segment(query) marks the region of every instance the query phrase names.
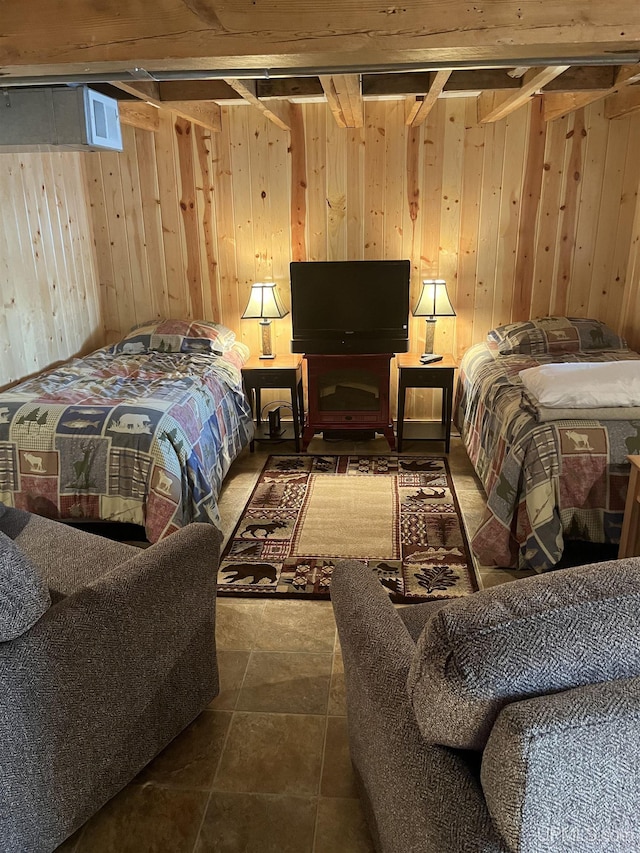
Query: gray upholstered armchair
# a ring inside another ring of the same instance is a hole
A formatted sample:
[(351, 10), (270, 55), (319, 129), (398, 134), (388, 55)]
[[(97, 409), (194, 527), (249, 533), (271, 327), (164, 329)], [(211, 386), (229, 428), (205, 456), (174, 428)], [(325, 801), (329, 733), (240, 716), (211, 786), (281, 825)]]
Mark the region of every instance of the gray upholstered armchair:
[(37, 853), (51, 851), (125, 785), (202, 710), (219, 691), (215, 649), (215, 580), (221, 534), (211, 525), (192, 524), (145, 550), (110, 541), (16, 509), (6, 509), (0, 517), (0, 847), (4, 853)]
[(355, 562), (343, 562), (334, 570), (331, 591), (344, 660), (351, 755), (372, 833), (379, 853), (627, 853), (640, 848), (640, 561), (635, 558), (559, 571), (510, 583), (461, 599), (395, 609), (372, 571)]

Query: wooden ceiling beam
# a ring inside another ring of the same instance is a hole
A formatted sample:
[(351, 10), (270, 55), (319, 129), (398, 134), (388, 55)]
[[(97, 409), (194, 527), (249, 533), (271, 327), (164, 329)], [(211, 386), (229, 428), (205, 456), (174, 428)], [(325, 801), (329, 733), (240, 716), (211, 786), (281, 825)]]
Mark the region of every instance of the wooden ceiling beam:
[(131, 82), (122, 81), (112, 82), (108, 84), (124, 92), (128, 95), (151, 103), (160, 102), (160, 96), (159, 83), (156, 81), (136, 81), (132, 80)]
[[(640, 65), (619, 66), (605, 65), (578, 66), (571, 66), (562, 74), (549, 82), (543, 92), (563, 93), (570, 92), (610, 92), (615, 85), (638, 82), (640, 78)], [(431, 72), (417, 72), (385, 73), (361, 74), (362, 98), (394, 96), (402, 97), (423, 94), (429, 88)], [(238, 93), (222, 79), (158, 82), (159, 92), (161, 100), (178, 100), (221, 101), (238, 99)], [(521, 83), (505, 69), (453, 70), (444, 88), (445, 92), (474, 92), (486, 90), (519, 90)], [(255, 86), (255, 93), (258, 98), (285, 99), (323, 96), (324, 92), (318, 76), (293, 77), (258, 79), (245, 84)], [(108, 90), (108, 86), (101, 84), (92, 84), (94, 88)]]
[(159, 94), (162, 101), (216, 101), (237, 100), (240, 95), (224, 80), (192, 80), (159, 82)]
[(478, 100), (478, 122), (483, 123), (491, 123), (502, 119), (528, 102), (534, 95), (556, 77), (566, 71), (569, 66), (553, 66), (549, 67), (529, 69), (521, 79), (521, 85), (518, 91), (505, 97), (498, 104), (494, 98), (490, 100), (484, 96), (488, 93), (483, 93)]
[[(433, 72), (406, 72), (396, 73), (362, 74), (362, 89), (363, 97), (421, 95), (425, 93), (429, 88)], [(487, 89), (519, 89), (520, 82), (509, 77), (505, 69), (478, 69), (476, 70), (452, 71), (445, 86), (445, 91), (470, 92)]]
[[(337, 96), (339, 101), (348, 127), (356, 127), (356, 118), (344, 77), (344, 75), (333, 75), (333, 80)], [(361, 124), (357, 126), (363, 126)]]
[(112, 81), (111, 85), (141, 99), (159, 108), (169, 110), (183, 118), (218, 133), (221, 128), (221, 114), (220, 107), (214, 103), (203, 103), (183, 101), (165, 101), (160, 98), (160, 84), (155, 81), (136, 81), (131, 83), (122, 81)]
[[(472, 69), (468, 70), (454, 70), (445, 86), (444, 91), (471, 92), (482, 90), (521, 90), (521, 79), (511, 76), (506, 69)], [(363, 74), (363, 96), (383, 95), (401, 95), (420, 94), (427, 90), (430, 72)], [(614, 84), (615, 66), (608, 66), (573, 66), (547, 84), (545, 90), (564, 92), (564, 91), (607, 90)]]
[(623, 118), (631, 113), (636, 112), (640, 109), (640, 85), (631, 85), (607, 97), (604, 102), (604, 113), (606, 118), (611, 119)]
[(290, 127), (285, 117), (285, 113), (276, 106), (272, 105), (268, 107), (256, 96), (256, 90), (255, 81), (248, 80), (244, 81), (229, 78), (224, 81), (243, 98), (259, 110), (273, 123), (283, 130), (289, 131)]
[[(364, 110), (361, 86), (361, 76), (358, 74), (341, 75), (340, 82), (344, 84), (346, 95), (349, 99), (350, 103), (352, 116), (354, 121), (353, 127), (363, 127), (364, 123)], [(339, 91), (339, 98), (341, 96)]]
[(640, 4), (627, 0), (581, 3), (544, 0), (526, 4), (525, 12), (515, 1), (471, 5), (467, 0), (418, 0), (390, 9), (387, 0), (355, 0), (338, 4), (315, 0), (299, 0), (295, 3), (258, 3), (252, 0), (144, 0), (124, 4), (119, 0), (31, 0), (26, 15), (24, 0), (3, 0), (0, 39), (0, 71), (6, 76), (123, 71), (141, 67), (149, 71), (210, 69), (230, 72), (234, 69), (315, 68), (373, 67), (404, 63), (489, 64), (492, 60), (520, 65), (547, 65), (558, 58), (609, 57), (615, 52), (640, 50)]
[(424, 100), (424, 95), (417, 95), (415, 96), (407, 97), (405, 100), (405, 126), (411, 126), (416, 115)]
[(151, 104), (138, 100), (124, 101), (118, 102), (119, 116), (122, 124), (134, 127), (146, 131), (157, 132), (159, 129), (159, 109)]
[(346, 118), (343, 111), (332, 75), (320, 75), (319, 79), (321, 83), (328, 105), (338, 126), (343, 127), (347, 126)]
[[(634, 111), (633, 105), (633, 98), (626, 97), (626, 90), (640, 80), (640, 64), (613, 67), (613, 79), (610, 87), (600, 92), (580, 95), (576, 94), (572, 97), (549, 94), (550, 86), (545, 90), (543, 107), (545, 120), (549, 121), (564, 116), (599, 100), (605, 99), (605, 115), (610, 118), (617, 118), (627, 114), (627, 111)], [(576, 69), (570, 69), (569, 73)], [(630, 104), (630, 110), (626, 109)]]
[(264, 80), (256, 80), (257, 94), (258, 98), (280, 98), (303, 97), (308, 96), (315, 97), (324, 95), (324, 91), (317, 75), (310, 77), (300, 77), (280, 78)]
[(322, 75), (320, 79), (330, 108), (339, 126), (355, 128), (364, 126), (364, 115), (360, 79), (359, 75), (340, 75), (326, 76)]
[(586, 92), (575, 92), (571, 93), (543, 93), (543, 116), (545, 121), (552, 121), (584, 107), (602, 98), (602, 93)]
[(616, 73), (616, 67), (610, 65), (606, 66), (571, 66), (564, 73), (550, 81), (544, 88), (544, 92), (568, 93), (573, 92), (595, 92), (608, 90), (614, 85)]
[(221, 132), (221, 109), (219, 105), (213, 102), (181, 101), (161, 101), (161, 108), (169, 110), (177, 115), (214, 132)]
[(423, 123), (433, 108), (451, 74), (451, 70), (447, 69), (431, 74), (431, 80), (429, 90), (425, 94), (423, 99), (419, 107), (412, 116), (411, 121), (407, 118), (405, 124), (415, 127)]
[(616, 87), (620, 87), (624, 85), (628, 85), (640, 82), (640, 63), (632, 65), (618, 66), (616, 70), (614, 85)]

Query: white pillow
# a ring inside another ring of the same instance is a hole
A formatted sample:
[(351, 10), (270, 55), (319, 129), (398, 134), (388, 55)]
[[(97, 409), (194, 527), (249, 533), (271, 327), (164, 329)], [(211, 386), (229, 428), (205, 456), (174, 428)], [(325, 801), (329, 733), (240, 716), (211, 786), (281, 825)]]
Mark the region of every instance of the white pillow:
[(623, 407), (640, 405), (640, 359), (611, 362), (556, 363), (521, 370), (519, 374), (523, 384), (529, 393), (542, 405), (548, 407), (581, 408)]

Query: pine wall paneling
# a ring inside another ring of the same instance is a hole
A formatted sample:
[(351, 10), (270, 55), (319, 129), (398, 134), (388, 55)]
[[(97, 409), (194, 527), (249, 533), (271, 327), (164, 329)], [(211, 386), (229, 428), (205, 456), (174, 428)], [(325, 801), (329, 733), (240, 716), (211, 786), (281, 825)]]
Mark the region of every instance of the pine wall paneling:
[[(640, 115), (608, 122), (597, 103), (545, 125), (538, 100), (497, 123), (478, 125), (474, 99), (441, 98), (421, 127), (405, 126), (405, 101), (366, 101), (363, 128), (338, 128), (325, 103), (291, 104), (289, 111), (292, 133), (283, 132), (250, 106), (229, 106), (222, 109), (222, 132), (212, 133), (162, 112), (157, 134), (124, 127), (124, 154), (44, 155), (0, 161), (0, 198), (17, 213), (0, 225), (0, 271), (4, 309), (2, 318), (5, 382), (81, 349), (92, 335), (114, 340), (136, 322), (167, 314), (220, 319), (256, 352), (259, 348), (258, 322), (240, 320), (252, 282), (273, 277), (288, 302), (288, 264), (290, 259), (410, 258), (412, 271), (411, 298), (415, 303), (423, 277), (446, 277), (458, 317), (437, 322), (436, 349), (459, 354), (501, 322), (555, 312), (598, 316), (625, 333), (636, 347), (640, 346), (640, 324), (634, 319), (640, 306), (640, 213), (638, 204)], [(408, 415), (428, 418), (438, 410), (429, 394), (413, 393)], [(273, 323), (275, 352), (289, 352), (290, 316)], [(424, 342), (424, 319), (410, 318), (411, 350), (421, 352)], [(92, 225), (87, 224), (80, 163), (86, 174)], [(45, 335), (47, 348), (34, 359), (34, 340)], [(34, 234), (42, 242), (38, 258), (30, 246)], [(60, 293), (64, 289), (65, 314), (59, 312)], [(9, 323), (12, 310), (21, 323)], [(19, 289), (14, 270), (21, 269)]]
[(188, 295), (185, 258), (186, 252), (180, 212), (180, 172), (176, 168), (176, 144), (173, 117), (169, 114), (160, 112), (160, 131), (153, 134), (154, 147), (157, 166), (159, 210), (163, 240), (164, 261), (169, 312), (171, 317), (189, 316)]
[[(221, 314), (212, 319), (221, 319), (224, 312), (225, 317), (239, 318), (245, 306), (240, 304), (240, 297), (238, 283), (234, 218), (235, 212), (233, 194), (230, 147), (230, 123), (227, 110), (223, 109), (221, 132), (211, 135), (212, 169), (214, 188), (214, 206), (217, 229), (217, 268), (218, 302)], [(237, 331), (239, 324), (239, 319), (237, 325), (231, 326)]]
[(0, 154), (0, 343), (0, 389), (72, 356), (90, 351), (103, 343), (104, 333), (90, 218), (87, 205), (81, 154), (67, 152), (42, 154)]
[(640, 349), (640, 332), (637, 319), (640, 315), (640, 193), (636, 200), (631, 236), (631, 245), (625, 282), (625, 290), (622, 302), (622, 331), (633, 348)]
[[(259, 348), (258, 323), (239, 320), (252, 282), (268, 276), (278, 282), (288, 300), (288, 260), (408, 257), (412, 265), (411, 299), (416, 302), (422, 277), (441, 276), (447, 280), (458, 317), (437, 322), (436, 349), (461, 354), (471, 343), (483, 339), (489, 328), (511, 320), (554, 312), (598, 315), (618, 329), (625, 323), (621, 305), (633, 306), (635, 289), (626, 278), (637, 215), (638, 164), (631, 151), (640, 126), (637, 118), (607, 122), (598, 103), (552, 123), (544, 123), (539, 100), (494, 124), (478, 125), (474, 99), (441, 99), (421, 127), (405, 126), (406, 103), (400, 100), (366, 102), (364, 128), (338, 128), (325, 103), (291, 104), (289, 135), (247, 106), (224, 107), (221, 133), (187, 132), (187, 123), (164, 118), (154, 138), (159, 207), (171, 314), (184, 310), (193, 317), (193, 304), (231, 326), (255, 352)], [(439, 403), (427, 394), (413, 393), (409, 411), (413, 417), (435, 417)], [(273, 323), (275, 351), (288, 352), (290, 319)], [(410, 318), (412, 350), (421, 352), (424, 339), (424, 319)], [(152, 136), (138, 131), (126, 135), (127, 157), (138, 136)], [(150, 186), (150, 156), (138, 170)], [(143, 285), (144, 275), (131, 269), (134, 290)], [(122, 164), (121, 183), (133, 169)], [(148, 233), (151, 214), (147, 211), (143, 232)], [(118, 278), (117, 290), (128, 287)]]

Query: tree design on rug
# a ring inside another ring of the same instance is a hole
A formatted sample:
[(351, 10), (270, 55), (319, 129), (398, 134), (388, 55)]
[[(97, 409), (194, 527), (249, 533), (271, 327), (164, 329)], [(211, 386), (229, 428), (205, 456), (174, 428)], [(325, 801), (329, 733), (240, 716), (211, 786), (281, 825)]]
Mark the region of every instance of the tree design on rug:
[(282, 487), (273, 482), (259, 486), (254, 499), (254, 505), (258, 507), (278, 507), (282, 499)]
[(450, 547), (450, 545), (457, 545), (459, 538), (459, 522), (455, 514), (443, 514), (431, 515), (427, 517), (427, 525), (429, 541), (433, 546), (439, 546)]
[(414, 575), (417, 580), (419, 585), (429, 593), (440, 590), (445, 591), (449, 588), (455, 586), (460, 577), (452, 570), (450, 566), (441, 566), (428, 569), (423, 569), (423, 571)]

